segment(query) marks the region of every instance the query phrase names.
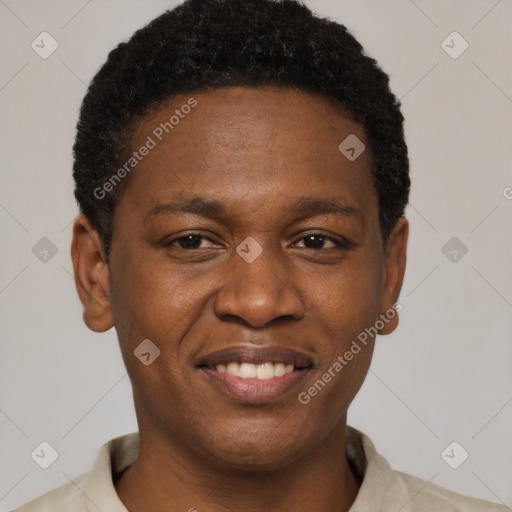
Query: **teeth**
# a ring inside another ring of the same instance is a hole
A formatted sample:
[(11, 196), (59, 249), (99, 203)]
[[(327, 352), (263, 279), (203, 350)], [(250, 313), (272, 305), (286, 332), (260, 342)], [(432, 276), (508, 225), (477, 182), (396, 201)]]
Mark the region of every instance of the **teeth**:
[(264, 363), (257, 366), (257, 378), (263, 380), (270, 379), (274, 377), (275, 375), (275, 369), (273, 364), (271, 363)]
[(240, 366), (239, 375), (240, 377), (245, 378), (255, 378), (257, 374), (257, 368), (255, 364), (242, 363)]
[(274, 366), (274, 368), (275, 376), (278, 377), (282, 376), (286, 373), (285, 369), (285, 365), (282, 363), (276, 363)]
[(244, 378), (256, 378), (262, 380), (266, 380), (275, 377), (280, 377), (294, 371), (294, 364), (288, 364), (267, 362), (260, 364), (231, 362), (226, 365), (222, 364), (215, 365), (216, 370), (221, 373), (226, 373), (232, 376)]
[(239, 372), (240, 366), (238, 362), (232, 362), (227, 365), (227, 373), (230, 375), (235, 376), (239, 376)]

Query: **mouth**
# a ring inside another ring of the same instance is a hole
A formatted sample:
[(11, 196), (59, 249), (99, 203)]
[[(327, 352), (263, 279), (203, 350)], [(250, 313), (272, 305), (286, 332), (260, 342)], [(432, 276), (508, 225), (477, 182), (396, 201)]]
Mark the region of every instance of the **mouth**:
[(245, 362), (232, 361), (227, 364), (218, 364), (214, 367), (209, 369), (222, 373), (225, 373), (234, 377), (239, 377), (243, 379), (255, 378), (259, 380), (267, 380), (276, 377), (281, 377), (294, 371), (299, 370), (292, 364), (286, 364), (282, 362), (273, 362), (269, 361), (259, 364), (249, 363)]
[(203, 358), (197, 366), (207, 377), (210, 383), (223, 392), (242, 403), (260, 404), (277, 400), (299, 385), (305, 375), (314, 365), (311, 357), (300, 352), (282, 347), (265, 347), (244, 346), (240, 347), (232, 347), (211, 353)]

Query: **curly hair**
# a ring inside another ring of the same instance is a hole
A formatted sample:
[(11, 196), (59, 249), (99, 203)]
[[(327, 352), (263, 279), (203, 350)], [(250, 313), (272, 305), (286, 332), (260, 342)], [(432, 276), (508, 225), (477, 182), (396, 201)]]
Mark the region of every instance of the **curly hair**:
[(75, 194), (80, 210), (99, 233), (108, 260), (112, 237), (113, 213), (129, 180), (125, 179), (101, 200), (94, 194), (131, 154), (130, 141), (138, 122), (160, 104), (176, 95), (232, 86), (293, 88), (326, 98), (363, 126), (372, 158), (372, 172), (379, 202), (379, 221), (384, 247), (391, 231), (407, 205), (410, 186), (408, 153), (405, 141), (400, 103), (389, 88), (389, 78), (374, 59), (366, 55), (362, 46), (343, 25), (317, 16), (297, 0), (188, 0), (160, 15), (110, 52), (107, 60), (92, 80), (81, 106), (74, 146), (74, 166)]

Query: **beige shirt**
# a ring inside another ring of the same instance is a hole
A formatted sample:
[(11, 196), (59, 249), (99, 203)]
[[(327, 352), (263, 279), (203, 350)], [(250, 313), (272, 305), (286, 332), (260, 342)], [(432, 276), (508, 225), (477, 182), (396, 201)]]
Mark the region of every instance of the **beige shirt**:
[[(503, 512), (511, 512), (508, 508), (481, 500), (464, 496), (418, 478), (392, 469), (384, 457), (377, 453), (373, 444), (368, 437), (351, 427), (347, 427), (347, 456), (355, 472), (364, 476), (359, 492), (349, 512)], [(83, 474), (75, 480), (53, 490), (18, 509), (14, 512), (101, 512), (129, 512), (116, 494), (114, 483), (122, 472), (134, 462), (137, 456), (139, 447), (139, 433), (132, 433), (111, 440), (101, 447), (91, 471)]]

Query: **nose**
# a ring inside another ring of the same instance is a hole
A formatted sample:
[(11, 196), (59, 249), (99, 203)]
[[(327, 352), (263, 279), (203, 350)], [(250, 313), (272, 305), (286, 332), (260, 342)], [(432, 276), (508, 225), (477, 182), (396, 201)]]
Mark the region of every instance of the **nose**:
[(286, 318), (296, 320), (302, 318), (304, 314), (304, 305), (302, 300), (293, 285), (292, 269), (288, 268), (281, 255), (266, 249), (258, 258), (251, 263), (246, 262), (237, 254), (233, 255), (234, 262), (215, 298), (215, 312), (218, 317), (225, 320), (235, 317), (255, 328), (263, 327), (273, 321)]

